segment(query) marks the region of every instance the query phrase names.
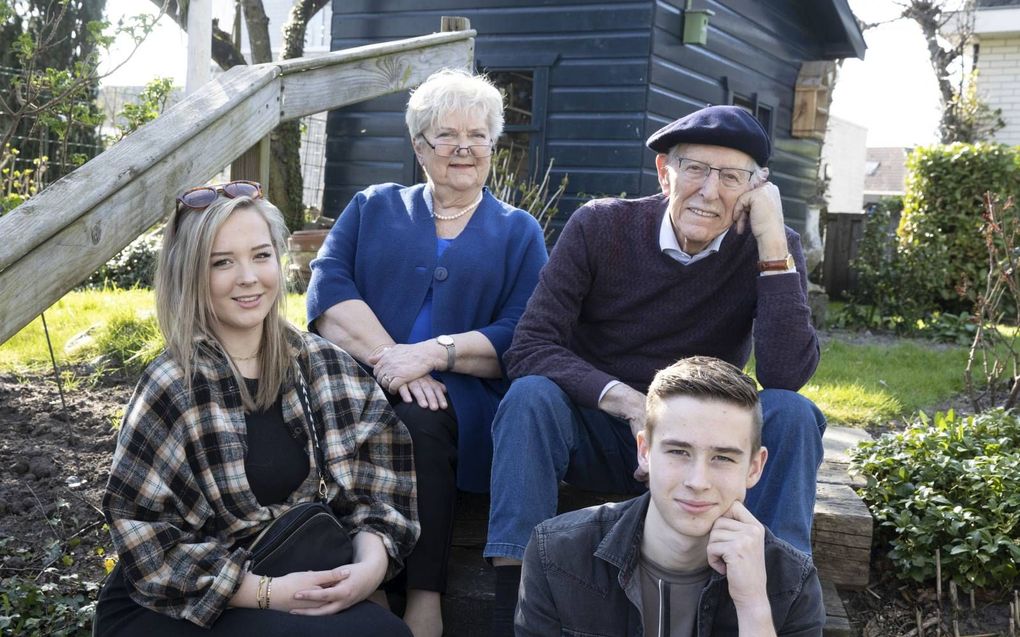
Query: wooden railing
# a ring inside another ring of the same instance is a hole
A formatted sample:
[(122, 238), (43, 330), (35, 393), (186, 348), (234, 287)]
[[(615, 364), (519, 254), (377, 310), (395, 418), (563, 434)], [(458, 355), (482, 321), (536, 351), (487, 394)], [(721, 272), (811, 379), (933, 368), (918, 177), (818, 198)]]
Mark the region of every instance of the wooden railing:
[(363, 101), (413, 87), (443, 67), (473, 68), (475, 31), (467, 29), (466, 21), (444, 20), (444, 24), (457, 24), (460, 30), (334, 52), (324, 56), (232, 68), (148, 124), (0, 218), (0, 343), (4, 342), (164, 216), (174, 196), (188, 185), (204, 183), (258, 142), (281, 122)]

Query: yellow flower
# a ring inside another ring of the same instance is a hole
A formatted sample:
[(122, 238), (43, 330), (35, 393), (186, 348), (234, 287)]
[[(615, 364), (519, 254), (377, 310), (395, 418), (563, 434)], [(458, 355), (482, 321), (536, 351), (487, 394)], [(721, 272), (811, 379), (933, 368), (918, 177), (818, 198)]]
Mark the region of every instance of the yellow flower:
[(117, 557), (106, 557), (104, 560), (104, 567), (107, 574), (111, 573), (117, 563)]

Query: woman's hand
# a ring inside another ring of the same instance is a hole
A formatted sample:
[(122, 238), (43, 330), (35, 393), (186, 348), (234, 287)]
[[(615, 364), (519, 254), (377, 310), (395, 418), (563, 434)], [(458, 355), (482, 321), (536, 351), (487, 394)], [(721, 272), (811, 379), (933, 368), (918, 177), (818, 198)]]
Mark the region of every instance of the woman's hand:
[(422, 408), (434, 411), (443, 410), (449, 406), (445, 395), (446, 391), (446, 386), (429, 375), (426, 375), (410, 381), (398, 388), (398, 392), (405, 403), (416, 402)]
[[(330, 574), (323, 580), (319, 580), (318, 584), (312, 583), (301, 588), (287, 590), (294, 605), (289, 609), (293, 614), (312, 615), (326, 615), (335, 614), (364, 600), (381, 585), (385, 574), (385, 563), (381, 566), (370, 562), (359, 562), (335, 568), (330, 571), (316, 572)], [(286, 578), (303, 574), (289, 574)], [(275, 585), (272, 597), (276, 597)]]
[(296, 614), (311, 615), (325, 615), (337, 613), (364, 600), (381, 585), (384, 580), (389, 560), (381, 538), (372, 531), (363, 531), (354, 536), (353, 540), (355, 561), (351, 564), (326, 571), (330, 576), (323, 584), (295, 591), (292, 595), (295, 603), (309, 604), (313, 607), (296, 608), (291, 611)]
[(445, 363), (445, 349), (433, 341), (424, 341), (416, 344), (396, 344), (370, 356), (367, 361), (373, 368), (374, 375), (381, 386), (391, 393), (396, 393), (404, 386), (413, 380), (426, 376), (438, 367), (440, 358)]

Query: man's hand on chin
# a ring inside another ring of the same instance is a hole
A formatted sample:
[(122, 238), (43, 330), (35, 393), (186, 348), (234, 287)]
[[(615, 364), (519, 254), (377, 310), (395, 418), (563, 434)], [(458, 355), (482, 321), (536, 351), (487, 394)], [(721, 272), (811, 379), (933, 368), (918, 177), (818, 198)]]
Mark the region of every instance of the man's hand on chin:
[(738, 233), (742, 233), (746, 227), (750, 227), (759, 247), (759, 258), (763, 260), (776, 260), (785, 258), (789, 251), (785, 231), (781, 195), (777, 186), (770, 182), (764, 181), (742, 195), (735, 204), (734, 223)]

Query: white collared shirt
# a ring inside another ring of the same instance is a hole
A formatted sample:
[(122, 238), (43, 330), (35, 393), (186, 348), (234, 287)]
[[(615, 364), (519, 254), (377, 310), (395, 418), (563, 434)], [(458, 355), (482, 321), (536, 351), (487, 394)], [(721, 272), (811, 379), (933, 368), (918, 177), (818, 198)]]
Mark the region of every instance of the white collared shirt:
[(662, 222), (660, 226), (659, 243), (661, 251), (681, 264), (686, 266), (708, 257), (718, 251), (729, 229), (725, 230), (714, 239), (701, 251), (693, 255), (686, 253), (680, 246), (672, 225), (668, 209), (664, 214)]

